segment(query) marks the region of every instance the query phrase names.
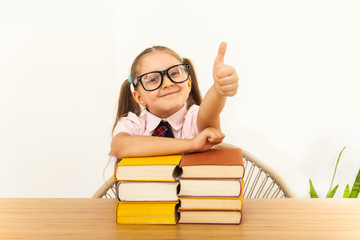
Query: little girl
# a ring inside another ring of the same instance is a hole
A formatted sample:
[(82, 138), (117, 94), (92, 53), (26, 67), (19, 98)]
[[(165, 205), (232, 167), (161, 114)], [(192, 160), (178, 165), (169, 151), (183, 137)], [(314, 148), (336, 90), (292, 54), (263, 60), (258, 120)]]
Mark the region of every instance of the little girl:
[(136, 57), (131, 67), (131, 73), (128, 79), (124, 81), (121, 88), (116, 119), (113, 129), (113, 139), (111, 145), (111, 154), (117, 158), (178, 154), (193, 152), (205, 151), (222, 142), (225, 136), (220, 129), (220, 114), (226, 102), (226, 97), (236, 95), (238, 86), (238, 77), (234, 68), (224, 64), (224, 60), (227, 44), (222, 41), (214, 62), (213, 71), (214, 82), (202, 101), (194, 69), (189, 59), (181, 57), (171, 49), (160, 46), (156, 46), (146, 49)]

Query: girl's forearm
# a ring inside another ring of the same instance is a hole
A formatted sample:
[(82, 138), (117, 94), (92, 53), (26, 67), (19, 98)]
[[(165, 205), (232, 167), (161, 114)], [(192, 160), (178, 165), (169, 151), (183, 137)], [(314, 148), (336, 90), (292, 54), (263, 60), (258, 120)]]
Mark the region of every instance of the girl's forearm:
[(201, 104), (199, 109), (197, 123), (199, 131), (201, 131), (206, 128), (209, 127), (213, 127), (220, 130), (220, 114), (224, 107), (226, 102), (226, 97), (219, 94), (216, 90), (214, 84), (208, 91), (205, 96), (204, 99)]
[(112, 151), (115, 157), (119, 158), (128, 157), (134, 157), (153, 156), (162, 155), (181, 154), (191, 152), (193, 151), (191, 139), (180, 139), (159, 137), (145, 136), (137, 136), (124, 135), (120, 136), (115, 136), (112, 142)]

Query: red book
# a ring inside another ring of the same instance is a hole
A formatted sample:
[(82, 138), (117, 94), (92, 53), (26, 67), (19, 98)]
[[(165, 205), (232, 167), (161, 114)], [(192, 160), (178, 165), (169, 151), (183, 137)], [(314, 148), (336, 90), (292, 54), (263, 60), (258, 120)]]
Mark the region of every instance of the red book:
[(243, 163), (242, 153), (240, 148), (229, 148), (225, 149), (211, 149), (205, 152), (185, 154), (182, 159), (179, 166), (183, 169), (180, 178), (185, 179), (191, 178), (194, 179), (221, 179), (225, 178), (230, 179), (239, 179), (244, 177), (244, 173), (245, 171)]

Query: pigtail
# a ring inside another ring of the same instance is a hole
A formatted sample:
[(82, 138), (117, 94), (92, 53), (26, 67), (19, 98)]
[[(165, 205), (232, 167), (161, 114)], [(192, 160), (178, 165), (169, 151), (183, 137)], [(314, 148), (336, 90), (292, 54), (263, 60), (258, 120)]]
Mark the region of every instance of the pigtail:
[(200, 105), (202, 101), (201, 93), (199, 87), (195, 71), (194, 67), (191, 61), (187, 58), (183, 58), (183, 63), (188, 64), (189, 64), (190, 68), (189, 70), (189, 74), (191, 78), (191, 90), (189, 96), (187, 100), (187, 108), (190, 108), (193, 104)]
[(135, 114), (139, 116), (141, 113), (141, 109), (140, 107), (133, 97), (131, 92), (130, 83), (126, 80), (125, 80), (121, 87), (120, 92), (118, 103), (118, 107), (117, 111), (116, 118), (112, 131), (113, 132), (117, 123), (122, 117), (126, 116), (129, 112), (133, 112)]

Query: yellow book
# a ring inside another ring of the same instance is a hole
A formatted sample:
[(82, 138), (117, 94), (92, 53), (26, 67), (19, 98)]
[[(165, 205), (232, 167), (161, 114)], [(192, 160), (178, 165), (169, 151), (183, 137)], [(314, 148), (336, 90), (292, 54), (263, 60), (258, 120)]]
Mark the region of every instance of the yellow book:
[(178, 215), (177, 208), (178, 202), (122, 202), (118, 201), (116, 208), (116, 222), (122, 224), (176, 224), (179, 218), (179, 213)]
[[(242, 209), (243, 197), (243, 192), (245, 191), (242, 191), (241, 195), (237, 197), (183, 197), (179, 197), (181, 204), (180, 210), (240, 210)], [(244, 189), (244, 181), (242, 178), (242, 189)]]
[(179, 165), (180, 160), (182, 159), (182, 155), (166, 155), (168, 156), (163, 156), (128, 158), (124, 158), (116, 165), (114, 174), (115, 180), (120, 181), (169, 181), (174, 182), (179, 175), (181, 171)]
[(143, 157), (134, 157), (124, 158), (117, 164), (120, 165), (178, 165), (183, 155), (167, 155), (163, 156)]

